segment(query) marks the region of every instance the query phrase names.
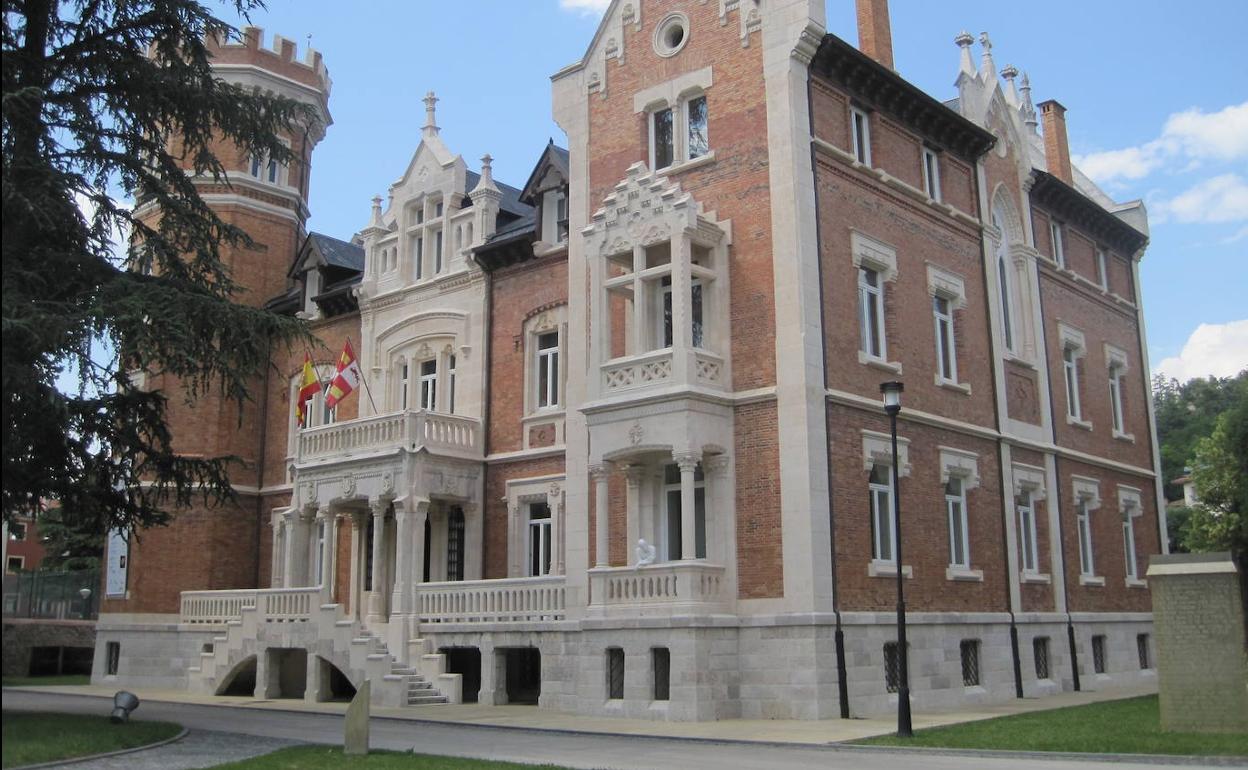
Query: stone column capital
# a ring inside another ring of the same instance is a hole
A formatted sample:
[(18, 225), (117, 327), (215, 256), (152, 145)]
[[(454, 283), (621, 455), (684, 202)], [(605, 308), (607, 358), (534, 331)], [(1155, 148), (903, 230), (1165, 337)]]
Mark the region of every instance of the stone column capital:
[(331, 521), (336, 515), (328, 503), (323, 503), (316, 509), (315, 518), (325, 521)]
[(691, 451), (673, 452), (673, 458), (682, 473), (691, 473), (695, 471), (702, 458), (702, 453), (698, 451), (689, 450)]
[(605, 482), (611, 470), (610, 463), (602, 463), (588, 465), (588, 470), (591, 477), (596, 481)]
[(369, 509), (373, 518), (384, 518), (390, 504), (390, 500), (379, 497), (374, 497), (369, 499)]
[(630, 464), (623, 467), (624, 474), (629, 488), (634, 490), (638, 488), (647, 471), (646, 466), (638, 464)]
[(714, 474), (718, 474), (726, 470), (728, 465), (728, 458), (726, 454), (721, 453), (705, 456), (702, 462), (704, 473), (709, 475)]

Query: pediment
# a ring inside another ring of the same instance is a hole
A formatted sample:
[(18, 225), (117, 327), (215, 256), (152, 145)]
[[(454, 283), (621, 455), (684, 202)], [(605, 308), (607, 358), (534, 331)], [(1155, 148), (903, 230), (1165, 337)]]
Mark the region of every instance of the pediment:
[(592, 216), (592, 222), (583, 232), (589, 242), (597, 247), (598, 253), (613, 254), (626, 251), (637, 245), (648, 245), (670, 239), (682, 231), (689, 231), (695, 240), (705, 245), (713, 245), (722, 240), (724, 233), (712, 215), (704, 214), (692, 196), (675, 183), (650, 171), (644, 163), (638, 162), (629, 167), (627, 175), (603, 200), (603, 206)]

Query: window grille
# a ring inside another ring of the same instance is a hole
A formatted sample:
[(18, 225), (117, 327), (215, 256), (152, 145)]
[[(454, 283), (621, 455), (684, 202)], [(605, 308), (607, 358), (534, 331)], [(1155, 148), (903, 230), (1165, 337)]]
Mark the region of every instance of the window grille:
[(452, 509), (448, 516), (447, 563), (447, 581), (464, 581), (465, 531), (465, 517), (461, 508), (456, 507)]
[(625, 660), (624, 651), (620, 648), (608, 648), (607, 657), (608, 698), (613, 700), (624, 699), (624, 670)]
[(1092, 637), (1092, 647), (1094, 671), (1097, 675), (1106, 673), (1106, 660), (1105, 639), (1105, 635), (1097, 635)]
[(670, 700), (670, 650), (666, 648), (652, 648), (653, 678), (653, 701), (665, 701)]
[(1049, 637), (1037, 637), (1033, 639), (1033, 654), (1036, 678), (1041, 680), (1050, 678), (1049, 659)]
[(117, 675), (119, 670), (120, 646), (120, 642), (108, 642), (106, 648), (106, 675), (112, 676)]
[(980, 642), (976, 640), (961, 640), (960, 645), (960, 653), (963, 684), (968, 687), (980, 685), (980, 667), (979, 656)]
[(898, 653), (898, 644), (895, 642), (886, 642), (883, 647), (886, 691), (890, 693), (895, 693), (899, 690), (900, 676), (900, 659)]
[(1150, 659), (1149, 642), (1149, 634), (1137, 634), (1137, 648), (1140, 670), (1147, 670), (1152, 668)]

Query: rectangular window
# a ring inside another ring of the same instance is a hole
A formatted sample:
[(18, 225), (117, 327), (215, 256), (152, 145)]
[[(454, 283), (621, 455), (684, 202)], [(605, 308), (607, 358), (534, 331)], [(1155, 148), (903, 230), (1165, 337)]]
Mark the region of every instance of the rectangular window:
[(250, 175), (257, 179), (261, 178), (263, 163), (263, 158), (259, 155), (252, 155), (250, 161)]
[(547, 332), (538, 336), (537, 345), (537, 408), (547, 408), (559, 406), (559, 332)]
[(1066, 262), (1064, 250), (1063, 232), (1060, 224), (1055, 221), (1050, 221), (1050, 231), (1052, 247), (1052, 255), (1055, 262), (1060, 268), (1066, 268)]
[(1111, 408), (1112, 429), (1115, 434), (1124, 434), (1124, 424), (1122, 402), (1122, 368), (1118, 366), (1112, 366), (1109, 372), (1109, 389)]
[(1149, 638), (1149, 634), (1143, 633), (1137, 635), (1136, 639), (1137, 643), (1137, 652), (1140, 670), (1148, 670), (1152, 668), (1150, 656)]
[(423, 250), (423, 237), (417, 237), (416, 242), (415, 257), (416, 279), (419, 280), (423, 277), (423, 261), (424, 257)]
[(568, 203), (566, 194), (561, 190), (556, 197), (556, 217), (557, 237), (559, 244), (568, 241), (569, 228)]
[(434, 256), (435, 264), (434, 270), (435, 274), (440, 274), (443, 269), (443, 230), (438, 230), (435, 234), (435, 252)]
[(1078, 366), (1076, 350), (1068, 346), (1063, 349), (1063, 362), (1065, 382), (1067, 394), (1067, 413), (1070, 418), (1077, 420), (1081, 419), (1081, 407), (1079, 393), (1079, 381)]
[(314, 558), (314, 575), (315, 585), (323, 585), (324, 581), (324, 566), (323, 562), (324, 546), (326, 535), (326, 525), (324, 521), (318, 521), (316, 524), (316, 538)]
[(873, 551), (872, 560), (895, 563), (895, 534), (893, 530), (892, 491), (891, 466), (877, 463), (873, 466), (869, 479), (869, 495), (870, 501)]
[(883, 646), (886, 691), (890, 693), (895, 693), (899, 690), (900, 676), (900, 661), (898, 653), (898, 644), (895, 642), (886, 642)]
[(867, 355), (876, 358), (884, 358), (886, 349), (884, 335), (883, 294), (880, 274), (875, 270), (863, 267), (858, 270), (858, 286), (860, 337), (860, 350)]
[(960, 477), (951, 477), (945, 488), (945, 496), (949, 534), (950, 565), (966, 569), (970, 569), (969, 546), (969, 538), (967, 528), (966, 495), (963, 481)]
[[(674, 338), (674, 313), (672, 295), (672, 278), (668, 276), (662, 279), (659, 285), (660, 297), (658, 311), (660, 315), (658, 329), (660, 337), (658, 341), (660, 348), (669, 348), (673, 346)], [(693, 347), (702, 347), (704, 339), (703, 306), (703, 283), (698, 277), (691, 280), (690, 301), (691, 343)]]
[(115, 676), (119, 673), (120, 647), (120, 642), (108, 642), (106, 645), (106, 675)]
[(11, 573), (22, 571), (24, 568), (24, 556), (9, 556), (7, 559), (6, 572)]
[[(683, 553), (682, 532), (683, 515), (681, 493), (681, 475), (679, 466), (675, 463), (664, 466), (664, 538), (663, 547), (659, 549), (660, 554), (665, 554), (669, 561), (681, 560)], [(694, 520), (695, 541), (694, 558), (706, 558), (705, 483), (702, 467), (699, 463), (694, 472), (694, 499), (695, 503)]]
[(1018, 515), (1022, 555), (1022, 567), (1025, 572), (1038, 572), (1038, 550), (1035, 514), (1032, 495), (1030, 491), (1025, 490), (1015, 498)]
[(980, 686), (980, 667), (979, 660), (980, 642), (976, 640), (961, 640), (960, 645), (960, 654), (963, 684), (968, 687)]
[(621, 648), (613, 647), (607, 649), (607, 678), (608, 700), (619, 700), (624, 698), (625, 653)]
[(1081, 576), (1089, 577), (1094, 575), (1094, 569), (1090, 513), (1086, 500), (1080, 499), (1077, 504), (1077, 522)]
[(438, 201), (435, 205), (435, 217), (438, 218), (442, 217), (444, 212), (444, 205), (442, 201)]
[(652, 699), (656, 701), (670, 701), (670, 649), (663, 647), (651, 649), (653, 676), (653, 688)]
[(1091, 640), (1092, 647), (1094, 672), (1097, 674), (1106, 674), (1106, 637), (1103, 635), (1094, 635)]
[[(1002, 331), (1003, 341), (1006, 348), (1011, 351), (1015, 350), (1012, 316), (1012, 308), (1010, 290), (1008, 255), (1003, 229), (1001, 237), (997, 245), (996, 259), (998, 276), (998, 288), (1001, 307)], [(994, 226), (1000, 229), (1004, 226), (994, 212), (993, 219)]]
[(851, 131), (853, 155), (857, 161), (867, 166), (871, 166), (870, 131), (870, 126), (868, 114), (854, 107), (851, 111)]
[(268, 182), (275, 183), (278, 181), (278, 164), (275, 159), (269, 158), (267, 162), (267, 170), (266, 177)]
[(929, 148), (923, 148), (923, 171), (925, 190), (928, 196), (937, 201), (941, 200), (939, 165), (939, 158), (936, 152)]
[(19, 522), (13, 522), (9, 528), (9, 540), (11, 541), (18, 542), (25, 541), (27, 536), (27, 528), (25, 523)]
[(551, 562), (551, 536), (552, 528), (551, 509), (547, 503), (531, 503), (528, 507), (529, 512), (528, 533), (528, 547), (529, 555), (528, 564), (530, 577), (536, 577), (550, 574)]
[(427, 411), (436, 411), (437, 362), (435, 358), (420, 363), (420, 408)]
[(933, 299), (933, 307), (936, 337), (938, 373), (942, 381), (957, 382), (956, 351), (953, 311), (950, 299), (936, 295)]
[(1098, 284), (1102, 290), (1108, 290), (1107, 256), (1104, 249), (1098, 248), (1096, 251), (1096, 267)]
[(410, 371), (408, 362), (402, 362), (399, 367), (398, 393), (401, 411), (405, 411), (409, 408), (410, 386)]
[(709, 144), (707, 130), (707, 104), (705, 96), (699, 96), (689, 100), (686, 104), (688, 151), (687, 156), (689, 160), (705, 155), (709, 150)]
[(456, 364), (457, 362), (455, 354), (448, 357), (448, 413), (455, 414), (456, 383)]
[(652, 115), (652, 127), (651, 132), (652, 152), (653, 169), (662, 169), (672, 165), (674, 158), (674, 146), (673, 113), (671, 108), (656, 111)]
[(1129, 513), (1125, 513), (1122, 521), (1124, 548), (1126, 579), (1131, 580), (1138, 580), (1138, 567), (1134, 537), (1133, 520)]
[(1033, 640), (1033, 654), (1035, 673), (1037, 679), (1044, 680), (1050, 678), (1049, 663), (1049, 637), (1035, 637)]

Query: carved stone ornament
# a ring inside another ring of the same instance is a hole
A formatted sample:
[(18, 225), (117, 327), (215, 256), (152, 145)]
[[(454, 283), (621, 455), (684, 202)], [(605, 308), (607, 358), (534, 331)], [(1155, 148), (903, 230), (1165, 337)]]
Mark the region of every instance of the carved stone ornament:
[(352, 475), (347, 475), (342, 479), (341, 484), (342, 496), (346, 498), (354, 496), (356, 489), (356, 478)]
[(381, 486), (383, 493), (389, 494), (394, 492), (394, 478), (392, 472), (387, 471), (382, 474)]
[(303, 492), (302, 497), (305, 502), (315, 502), (317, 499), (317, 487), (315, 483), (311, 482), (308, 482), (303, 485)]
[(645, 432), (643, 427), (638, 421), (629, 429), (629, 436), (631, 444), (635, 446), (640, 444), (643, 441)]
[(561, 489), (560, 485), (556, 482), (552, 482), (549, 488), (547, 493), (549, 497), (554, 498), (558, 498), (561, 494)]

